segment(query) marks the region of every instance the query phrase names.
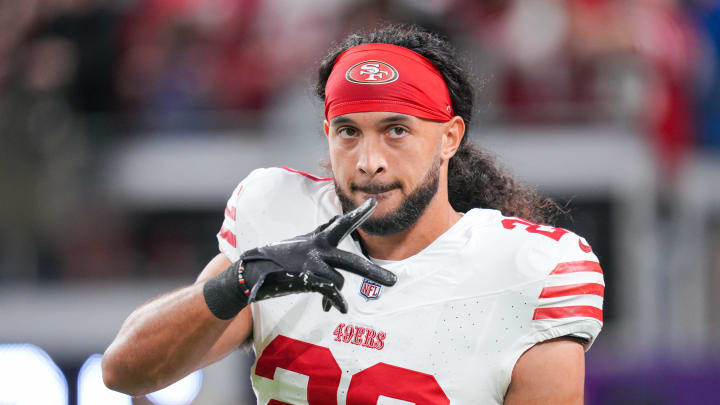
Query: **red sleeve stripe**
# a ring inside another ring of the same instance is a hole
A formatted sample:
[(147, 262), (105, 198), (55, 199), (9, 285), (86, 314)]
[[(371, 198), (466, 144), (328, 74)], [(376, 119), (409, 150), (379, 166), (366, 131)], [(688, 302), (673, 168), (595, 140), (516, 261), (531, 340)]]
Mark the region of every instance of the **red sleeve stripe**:
[(590, 261), (576, 261), (570, 262), (559, 263), (553, 270), (550, 274), (563, 274), (579, 272), (596, 272), (602, 274), (602, 270), (598, 262)]
[(563, 307), (537, 308), (534, 313), (533, 320), (551, 319), (555, 319), (575, 317), (590, 317), (598, 320), (602, 322), (603, 320), (603, 313), (601, 309), (593, 306), (567, 306)]
[(236, 242), (236, 237), (234, 233), (228, 229), (223, 226), (223, 228), (222, 226), (218, 235), (222, 238), (226, 240), (231, 246), (235, 248), (237, 247)]
[(551, 298), (569, 296), (590, 294), (604, 297), (604, 287), (602, 284), (592, 283), (583, 283), (581, 284), (574, 284), (559, 286), (545, 287), (541, 292), (539, 298)]
[(234, 207), (226, 206), (225, 210), (225, 214), (226, 216), (234, 221), (236, 220), (236, 207)]
[(278, 167), (280, 168), (290, 172), (302, 175), (314, 181), (327, 181), (334, 180), (331, 178), (319, 178), (311, 174), (301, 171), (296, 170), (288, 167), (282, 166)]

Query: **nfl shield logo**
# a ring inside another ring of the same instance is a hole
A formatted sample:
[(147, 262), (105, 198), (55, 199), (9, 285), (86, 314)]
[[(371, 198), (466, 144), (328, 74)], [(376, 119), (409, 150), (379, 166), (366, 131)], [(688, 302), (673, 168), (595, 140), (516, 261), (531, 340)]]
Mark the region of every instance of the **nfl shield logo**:
[(373, 282), (363, 278), (363, 282), (361, 286), (360, 293), (363, 296), (368, 300), (372, 299), (376, 299), (380, 296), (381, 285)]

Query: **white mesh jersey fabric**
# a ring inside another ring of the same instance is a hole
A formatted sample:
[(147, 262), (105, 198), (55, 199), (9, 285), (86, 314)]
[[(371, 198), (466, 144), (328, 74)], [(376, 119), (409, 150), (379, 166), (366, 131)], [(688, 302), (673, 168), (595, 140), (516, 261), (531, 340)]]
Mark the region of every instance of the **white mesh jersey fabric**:
[[(497, 210), (474, 209), (421, 252), (405, 260), (383, 264), (399, 277), (395, 287), (380, 287), (378, 295), (362, 296), (363, 278), (344, 271), (346, 281), (342, 291), (349, 305), (349, 313), (344, 315), (333, 309), (329, 313), (322, 312), (320, 294), (290, 295), (252, 304), (254, 349), (257, 356), (251, 379), (260, 404), (276, 401), (297, 404), (311, 403), (346, 404), (485, 404), (502, 403), (510, 381), (512, 369), (521, 354), (536, 343), (559, 336), (576, 335), (589, 339), (588, 349), (602, 327), (602, 297), (604, 285), (601, 270), (586, 241), (571, 232), (548, 227), (540, 227), (520, 219), (503, 217)], [(227, 205), (225, 222), (218, 236), (220, 251), (235, 261), (244, 250), (308, 232), (342, 212), (331, 181), (279, 168), (254, 170), (234, 191)], [(339, 247), (362, 255), (359, 245), (349, 237)]]

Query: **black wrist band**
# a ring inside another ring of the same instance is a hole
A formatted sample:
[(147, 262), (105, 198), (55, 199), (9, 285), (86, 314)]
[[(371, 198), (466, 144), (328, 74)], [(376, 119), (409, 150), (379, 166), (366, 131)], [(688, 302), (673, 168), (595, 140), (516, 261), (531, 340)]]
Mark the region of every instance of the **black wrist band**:
[(206, 282), (203, 289), (203, 293), (206, 304), (212, 313), (219, 319), (226, 320), (233, 318), (247, 305), (248, 297), (250, 291), (243, 278), (243, 271), (242, 262), (239, 260), (231, 265), (224, 271)]

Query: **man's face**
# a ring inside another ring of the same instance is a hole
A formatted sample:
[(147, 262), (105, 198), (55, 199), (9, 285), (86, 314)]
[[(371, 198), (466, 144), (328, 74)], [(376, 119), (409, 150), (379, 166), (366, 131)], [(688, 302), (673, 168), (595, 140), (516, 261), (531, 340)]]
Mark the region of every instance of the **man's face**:
[(346, 212), (372, 197), (378, 199), (378, 205), (372, 217), (360, 228), (369, 234), (388, 235), (403, 231), (414, 224), (437, 193), (441, 174), (441, 159), (440, 152), (443, 124), (402, 114), (385, 112), (366, 112), (348, 114), (336, 117), (324, 126), (328, 137), (331, 162), (337, 194)]

